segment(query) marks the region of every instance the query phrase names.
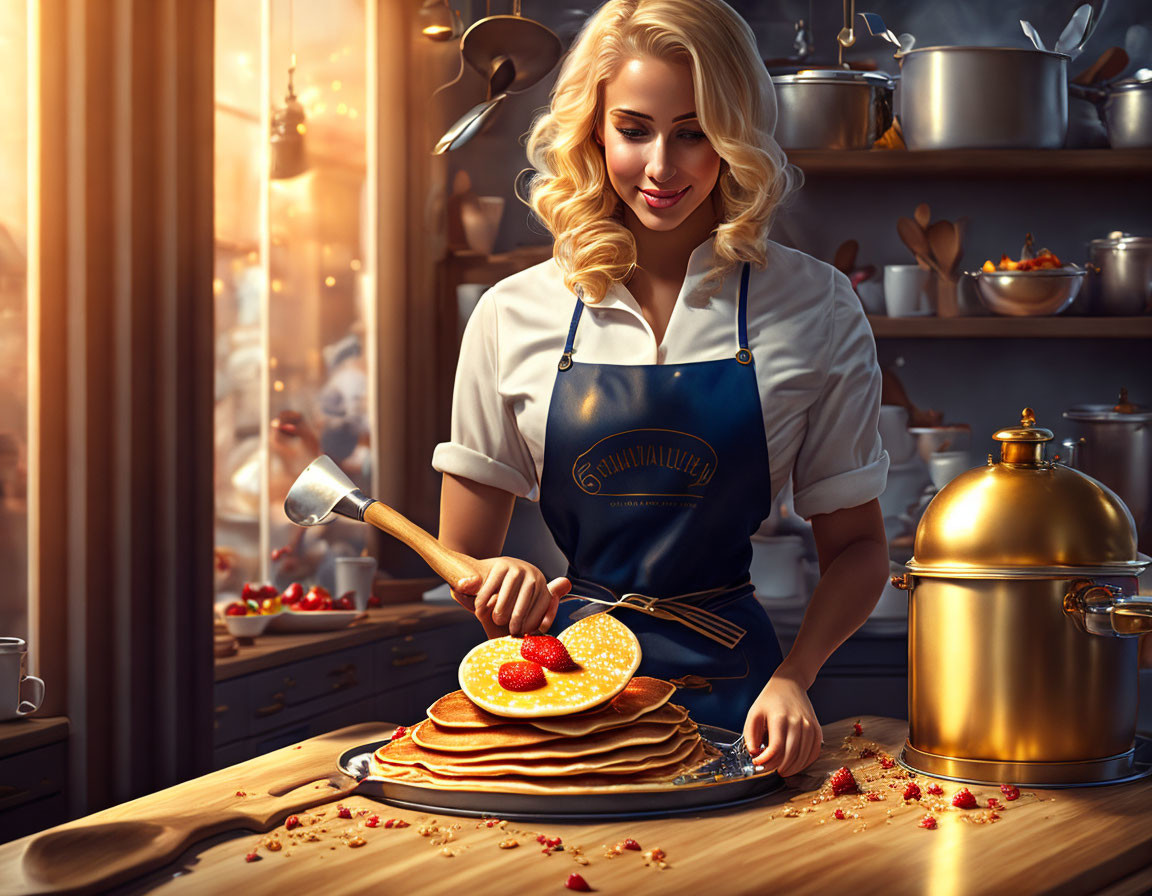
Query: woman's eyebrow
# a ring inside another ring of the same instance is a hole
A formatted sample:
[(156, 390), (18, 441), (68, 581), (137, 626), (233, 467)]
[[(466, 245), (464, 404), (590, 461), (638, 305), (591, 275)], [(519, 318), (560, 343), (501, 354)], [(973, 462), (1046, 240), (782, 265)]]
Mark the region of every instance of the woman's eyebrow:
[[(653, 121), (652, 116), (628, 109), (619, 108), (610, 110), (611, 112), (649, 121)], [(692, 120), (697, 118), (696, 112), (690, 112), (676, 117), (672, 119), (673, 123), (688, 120)]]

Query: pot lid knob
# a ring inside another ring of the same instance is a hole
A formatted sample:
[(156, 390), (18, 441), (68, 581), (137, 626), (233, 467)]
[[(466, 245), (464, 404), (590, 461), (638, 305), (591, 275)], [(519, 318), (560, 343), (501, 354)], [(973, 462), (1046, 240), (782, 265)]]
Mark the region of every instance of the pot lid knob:
[(1131, 414), (1138, 411), (1139, 407), (1128, 400), (1128, 389), (1121, 387), (1118, 402), (1113, 408), (1114, 412), (1125, 414)]
[(1020, 426), (1003, 429), (995, 433), (993, 438), (1001, 443), (1001, 462), (1015, 464), (1040, 464), (1044, 462), (1044, 445), (1055, 437), (1052, 431), (1035, 425), (1035, 416), (1032, 409), (1025, 407), (1022, 412)]

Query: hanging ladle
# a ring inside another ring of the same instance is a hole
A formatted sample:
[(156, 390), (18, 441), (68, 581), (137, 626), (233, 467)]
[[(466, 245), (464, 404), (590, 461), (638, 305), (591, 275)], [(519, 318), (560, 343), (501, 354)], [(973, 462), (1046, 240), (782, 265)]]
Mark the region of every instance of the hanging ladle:
[(899, 58), (908, 53), (913, 47), (915, 43), (915, 37), (908, 33), (902, 33), (899, 37), (887, 28), (882, 18), (878, 14), (867, 12), (857, 13), (863, 20), (870, 35), (879, 37), (896, 46), (897, 50), (894, 57)]
[(440, 154), (457, 148), (465, 143), (481, 131), (485, 124), (508, 95), (508, 89), (514, 81), (516, 76), (515, 64), (509, 56), (501, 55), (492, 59), (486, 100), (472, 108), (453, 125), (438, 142), (433, 150), (434, 154)]
[(387, 505), (363, 494), (329, 456), (321, 455), (309, 464), (290, 488), (284, 503), (285, 513), (292, 522), (301, 526), (311, 526), (329, 522), (334, 514), (370, 524), (400, 540), (418, 553), (437, 574), (456, 590), (463, 590), (483, 577), (476, 560), (469, 556), (449, 549), (427, 532)]

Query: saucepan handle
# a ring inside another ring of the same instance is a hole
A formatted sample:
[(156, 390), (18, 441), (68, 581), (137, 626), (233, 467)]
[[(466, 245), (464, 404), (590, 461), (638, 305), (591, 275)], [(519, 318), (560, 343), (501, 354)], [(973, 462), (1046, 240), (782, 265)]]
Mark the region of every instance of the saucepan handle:
[(1152, 597), (1125, 593), (1123, 589), (1113, 585), (1101, 584), (1089, 579), (1081, 579), (1073, 582), (1064, 600), (1064, 611), (1072, 617), (1081, 628), (1090, 634), (1115, 637), (1134, 637), (1152, 632)]

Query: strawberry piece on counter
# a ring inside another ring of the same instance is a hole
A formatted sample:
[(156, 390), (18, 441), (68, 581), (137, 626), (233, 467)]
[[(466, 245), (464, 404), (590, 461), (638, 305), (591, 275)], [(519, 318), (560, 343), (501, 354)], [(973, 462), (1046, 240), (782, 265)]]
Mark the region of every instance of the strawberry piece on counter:
[(861, 725), (858, 721), (853, 724), (853, 732), (855, 736), (860, 736), (864, 733)]
[(565, 882), (565, 887), (571, 890), (586, 892), (590, 892), (592, 889), (580, 874), (573, 872), (567, 878)]
[(969, 809), (976, 808), (978, 804), (975, 796), (966, 788), (963, 788), (955, 794), (952, 800), (952, 805), (958, 808), (965, 809)]
[(903, 792), (903, 798), (906, 800), (920, 800), (922, 795), (920, 788), (915, 782), (910, 782), (905, 788)]
[(932, 783), (927, 787), (927, 791), (930, 795), (937, 796), (942, 795), (943, 791), (942, 787), (937, 783)]
[(531, 635), (523, 638), (520, 652), (522, 657), (526, 660), (534, 662), (554, 672), (574, 671), (578, 667), (572, 659), (565, 646), (558, 638), (550, 635)]
[(1013, 785), (1008, 784), (1004, 784), (999, 787), (1002, 793), (1007, 801), (1013, 801), (1019, 798), (1020, 794), (1019, 788)]
[(545, 686), (546, 682), (541, 665), (531, 661), (513, 661), (502, 664), (498, 673), (498, 681), (501, 687), (511, 691), (522, 692), (534, 690)]
[(858, 785), (851, 771), (846, 767), (842, 767), (833, 773), (829, 780), (834, 795), (838, 796), (847, 793), (859, 793)]
[(937, 822), (934, 816), (926, 814), (919, 824), (919, 826), (926, 829), (933, 830), (937, 828)]

